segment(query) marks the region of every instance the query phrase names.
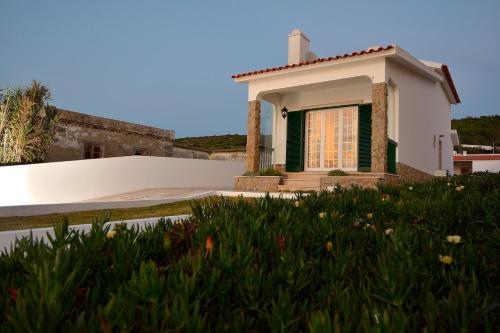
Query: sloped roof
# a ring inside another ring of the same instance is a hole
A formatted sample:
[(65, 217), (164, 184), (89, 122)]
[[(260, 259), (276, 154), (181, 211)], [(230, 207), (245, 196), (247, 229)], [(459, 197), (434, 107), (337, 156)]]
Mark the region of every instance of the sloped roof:
[(234, 79), (253, 75), (277, 71), (309, 65), (319, 63), (333, 61), (341, 59), (349, 58), (362, 55), (374, 53), (382, 51), (386, 51), (394, 48), (394, 45), (387, 45), (389, 46), (376, 48), (354, 52), (348, 54), (338, 55), (330, 57), (321, 58), (311, 61), (301, 62), (297, 64), (287, 65), (281, 66), (252, 71), (244, 73), (237, 74), (230, 76)]

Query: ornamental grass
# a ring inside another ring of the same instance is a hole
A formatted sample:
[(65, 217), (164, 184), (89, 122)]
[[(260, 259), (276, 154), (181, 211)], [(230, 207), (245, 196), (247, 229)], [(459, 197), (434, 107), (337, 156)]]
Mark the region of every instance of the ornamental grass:
[(26, 238), (19, 240), (11, 251), (0, 256), (0, 332), (153, 332), (160, 331), (203, 332), (212, 331), (243, 332), (423, 332), (494, 332), (500, 327), (500, 174), (484, 173), (433, 181), (429, 183), (382, 187), (378, 190), (351, 189), (300, 196), (293, 200), (266, 198), (250, 200), (215, 199), (193, 203), (193, 217), (179, 223), (162, 220), (157, 224), (142, 231), (118, 225), (110, 235), (110, 226), (103, 221), (96, 221), (86, 235), (69, 229), (66, 221), (54, 226), (55, 235), (45, 243)]

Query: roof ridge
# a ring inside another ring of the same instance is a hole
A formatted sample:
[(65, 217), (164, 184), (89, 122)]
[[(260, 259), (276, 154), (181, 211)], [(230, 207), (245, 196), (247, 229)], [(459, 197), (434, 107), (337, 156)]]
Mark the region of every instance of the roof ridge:
[(233, 79), (238, 78), (259, 74), (277, 71), (292, 68), (298, 67), (324, 62), (334, 61), (338, 60), (357, 56), (385, 51), (396, 48), (394, 44), (390, 44), (385, 47), (371, 48), (365, 50), (350, 52), (352, 53), (339, 54), (335, 56), (326, 57), (320, 58), (310, 61), (306, 61), (295, 64), (288, 65), (269, 68), (237, 74), (231, 76)]

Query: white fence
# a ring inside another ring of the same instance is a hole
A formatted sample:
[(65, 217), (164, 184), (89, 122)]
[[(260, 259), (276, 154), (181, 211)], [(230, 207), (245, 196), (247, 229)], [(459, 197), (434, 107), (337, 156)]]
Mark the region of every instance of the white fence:
[(141, 156), (122, 157), (36, 164), (31, 165), (9, 166), (0, 167), (0, 206), (47, 204), (76, 202), (89, 199), (131, 191), (149, 188), (232, 188), (234, 184), (234, 177), (244, 172), (244, 162), (238, 161), (223, 161)]

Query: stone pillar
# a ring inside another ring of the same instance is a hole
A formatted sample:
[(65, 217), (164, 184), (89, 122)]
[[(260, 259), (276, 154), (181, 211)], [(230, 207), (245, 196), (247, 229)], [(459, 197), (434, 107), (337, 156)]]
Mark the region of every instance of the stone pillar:
[(388, 93), (387, 84), (384, 82), (372, 84), (372, 133), (371, 140), (372, 138), (371, 147), (371, 171), (375, 173), (387, 173), (387, 156), (388, 134), (388, 106), (387, 99)]
[(260, 101), (255, 100), (253, 101), (249, 101), (248, 106), (247, 138), (246, 153), (247, 153), (246, 162), (246, 172), (259, 172), (259, 162), (260, 154), (259, 150), (260, 138)]

